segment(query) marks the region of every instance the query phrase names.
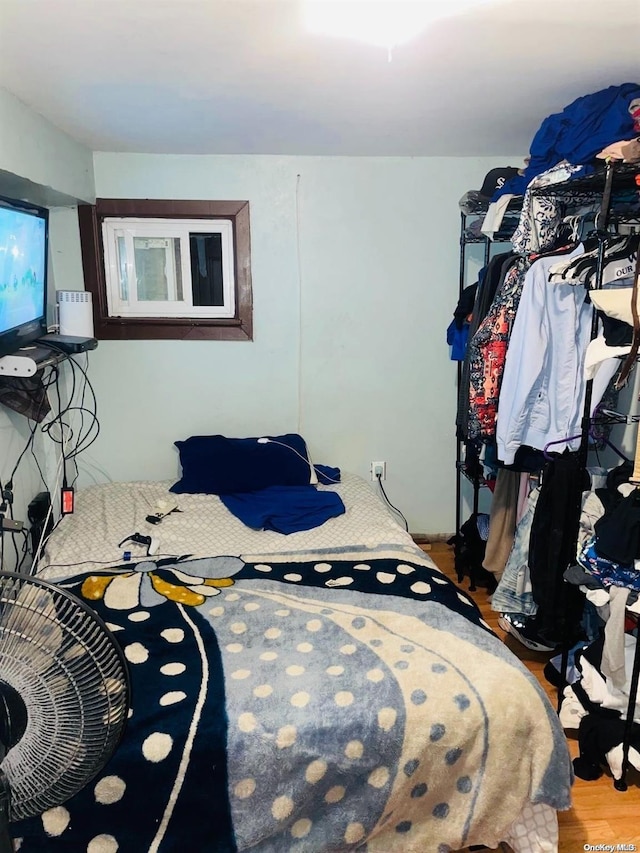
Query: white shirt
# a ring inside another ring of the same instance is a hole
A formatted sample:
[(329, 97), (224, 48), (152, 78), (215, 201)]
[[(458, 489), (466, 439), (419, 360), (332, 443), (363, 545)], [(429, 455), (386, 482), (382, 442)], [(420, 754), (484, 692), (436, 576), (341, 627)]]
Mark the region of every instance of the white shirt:
[[(591, 336), (592, 305), (585, 302), (585, 288), (579, 285), (549, 284), (549, 268), (558, 262), (558, 255), (538, 259), (527, 272), (507, 351), (499, 400), (496, 433), (498, 458), (506, 464), (513, 464), (516, 450), (523, 444), (543, 451), (549, 442), (561, 442), (549, 448), (554, 452), (561, 452), (568, 447), (573, 450), (579, 446), (584, 404), (586, 383), (584, 376), (585, 353)], [(602, 363), (594, 379), (592, 409), (599, 403), (617, 366), (615, 358)], [(579, 245), (569, 256), (577, 256), (585, 252)]]

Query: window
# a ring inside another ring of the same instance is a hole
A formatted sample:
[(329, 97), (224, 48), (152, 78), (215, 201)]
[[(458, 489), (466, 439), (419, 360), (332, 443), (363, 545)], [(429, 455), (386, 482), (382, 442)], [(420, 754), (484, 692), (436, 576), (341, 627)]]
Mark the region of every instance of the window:
[(104, 218), (102, 226), (108, 310), (111, 317), (173, 317), (206, 318), (233, 317), (235, 312), (232, 224), (227, 220), (174, 220), (127, 218)]
[(98, 199), (95, 206), (83, 205), (78, 208), (84, 272), (87, 289), (93, 292), (96, 336), (103, 339), (186, 338), (252, 339), (252, 306), (250, 264), (249, 202), (228, 202)]

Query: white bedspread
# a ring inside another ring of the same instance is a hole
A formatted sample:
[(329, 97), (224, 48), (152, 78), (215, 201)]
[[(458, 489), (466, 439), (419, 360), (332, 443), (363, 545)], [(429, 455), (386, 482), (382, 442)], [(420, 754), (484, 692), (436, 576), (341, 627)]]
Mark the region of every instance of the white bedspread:
[[(160, 546), (156, 555), (207, 557), (217, 555), (230, 555), (257, 560), (275, 554), (303, 555), (309, 553), (348, 557), (351, 552), (371, 551), (373, 556), (383, 557), (390, 551), (404, 550), (416, 561), (434, 567), (433, 562), (399, 526), (368, 482), (347, 472), (339, 485), (319, 486), (321, 490), (338, 491), (345, 505), (346, 513), (312, 530), (286, 535), (270, 531), (252, 530), (230, 513), (217, 495), (175, 495), (168, 491), (172, 481), (115, 483), (87, 487), (77, 494), (74, 514), (64, 517), (48, 541), (38, 571), (39, 576), (60, 578), (121, 564), (124, 550), (131, 551), (133, 561), (146, 557), (146, 547), (130, 543), (118, 547), (121, 541), (136, 532), (157, 537)], [(144, 520), (149, 515), (177, 504), (181, 512), (168, 515), (156, 526)]]
[[(288, 535), (249, 529), (214, 496), (170, 494), (170, 482), (117, 483), (90, 487), (78, 493), (75, 514), (64, 518), (49, 539), (39, 568), (41, 576), (73, 583), (105, 569), (105, 577), (87, 579), (87, 594), (93, 607), (114, 606), (116, 586), (155, 581), (153, 600), (145, 612), (146, 622), (130, 618), (117, 602), (115, 612), (99, 611), (124, 643), (126, 631), (152, 631), (147, 637), (131, 636), (129, 645), (151, 648), (153, 616), (165, 614), (173, 625), (191, 592), (205, 588), (200, 577), (189, 586), (188, 563), (161, 567), (148, 560), (145, 546), (119, 543), (135, 532), (159, 538), (158, 556), (240, 557), (246, 564), (214, 603), (200, 608), (209, 630), (214, 627), (221, 656), (216, 664), (226, 685), (226, 712), (233, 723), (228, 732), (229, 795), (236, 838), (263, 837), (261, 851), (284, 850), (281, 832), (298, 834), (302, 825), (329, 838), (327, 799), (310, 819), (282, 825), (274, 837), (259, 823), (273, 819), (271, 789), (280, 790), (276, 768), (287, 791), (300, 774), (284, 763), (283, 755), (307, 755), (303, 732), (324, 746), (309, 768), (337, 768), (340, 785), (363, 793), (362, 807), (373, 823), (367, 849), (387, 853), (434, 853), (471, 843), (509, 841), (516, 853), (553, 853), (557, 848), (557, 808), (567, 808), (570, 777), (566, 746), (555, 715), (536, 682), (496, 638), (487, 633), (469, 598), (429, 571), (437, 567), (398, 524), (370, 483), (346, 473), (341, 484), (318, 488), (338, 491), (347, 512), (312, 530)], [(329, 760), (327, 750), (332, 742), (367, 743), (363, 756), (375, 762), (348, 787), (341, 776), (344, 754)], [(353, 668), (350, 690), (306, 709), (307, 696), (321, 696), (347, 668), (342, 657), (358, 653), (363, 662)], [(259, 767), (271, 767), (264, 803), (249, 797)], [(270, 711), (274, 733), (246, 745), (243, 739), (267, 725), (263, 715), (282, 693), (282, 702)], [(378, 738), (394, 731), (398, 757), (378, 760)], [(300, 704), (297, 753), (285, 738)], [(122, 561), (125, 549), (146, 565), (128, 575)], [(177, 504), (180, 510), (153, 526), (145, 517)], [(325, 710), (351, 701), (352, 693), (363, 698), (329, 720)], [(277, 653), (270, 649), (282, 632), (274, 621), (288, 618), (286, 634)], [(329, 615), (340, 610), (333, 646), (329, 646)], [(44, 850), (37, 825), (33, 842), (24, 839), (24, 850)], [(156, 850), (134, 835), (126, 851)], [(414, 763), (429, 775), (429, 783), (410, 778)], [(291, 677), (307, 687), (288, 701)], [(346, 829), (354, 834), (354, 843), (330, 847), (343, 853), (355, 847), (354, 819)], [(257, 752), (255, 747), (277, 745), (275, 758)], [(319, 655), (316, 682), (310, 653), (317, 647)], [(298, 800), (304, 805), (310, 778), (307, 774)], [(310, 836), (305, 850), (326, 850)], [(356, 740), (349, 727), (362, 724), (362, 732)], [(315, 738), (327, 725), (335, 736)], [(384, 826), (390, 802), (395, 821)], [(349, 818), (349, 808), (335, 811), (340, 820)], [(287, 665), (271, 673), (274, 658)], [(305, 643), (291, 644), (291, 636), (305, 636)], [(198, 607), (187, 607), (191, 626)], [(447, 693), (444, 672), (455, 681)], [(462, 798), (469, 808), (448, 807)], [(471, 797), (471, 779), (478, 780), (477, 792)], [(172, 571), (181, 587), (166, 581)], [(509, 766), (515, 749), (521, 761)], [(180, 605), (166, 603), (174, 592)], [(325, 787), (334, 784), (327, 769)], [(133, 773), (127, 759), (122, 773)], [(403, 833), (411, 828), (415, 843)], [(79, 832), (83, 821), (70, 822)], [(407, 760), (418, 751), (421, 761)], [(442, 771), (451, 765), (451, 779)], [(449, 603), (440, 600), (448, 589)]]

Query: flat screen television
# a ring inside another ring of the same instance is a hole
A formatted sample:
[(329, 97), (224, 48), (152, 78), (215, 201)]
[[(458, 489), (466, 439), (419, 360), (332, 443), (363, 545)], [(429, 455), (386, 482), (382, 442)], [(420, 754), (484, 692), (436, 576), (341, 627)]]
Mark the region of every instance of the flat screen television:
[(31, 204), (6, 198), (0, 196), (0, 357), (12, 353), (46, 334), (48, 225), (48, 210)]

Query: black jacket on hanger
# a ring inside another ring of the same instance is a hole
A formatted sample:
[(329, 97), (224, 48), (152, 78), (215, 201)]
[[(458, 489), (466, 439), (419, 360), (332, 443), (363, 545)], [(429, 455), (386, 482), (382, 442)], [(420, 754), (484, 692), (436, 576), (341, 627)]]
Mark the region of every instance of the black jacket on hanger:
[(578, 454), (566, 452), (548, 463), (543, 472), (542, 484), (532, 523), (528, 560), (533, 598), (537, 605), (537, 612), (532, 618), (534, 631), (543, 639), (557, 645), (573, 641), (580, 634), (580, 624), (585, 598), (578, 588), (564, 582), (564, 570), (575, 561), (582, 497), (582, 492), (590, 487), (589, 475), (580, 465)]

